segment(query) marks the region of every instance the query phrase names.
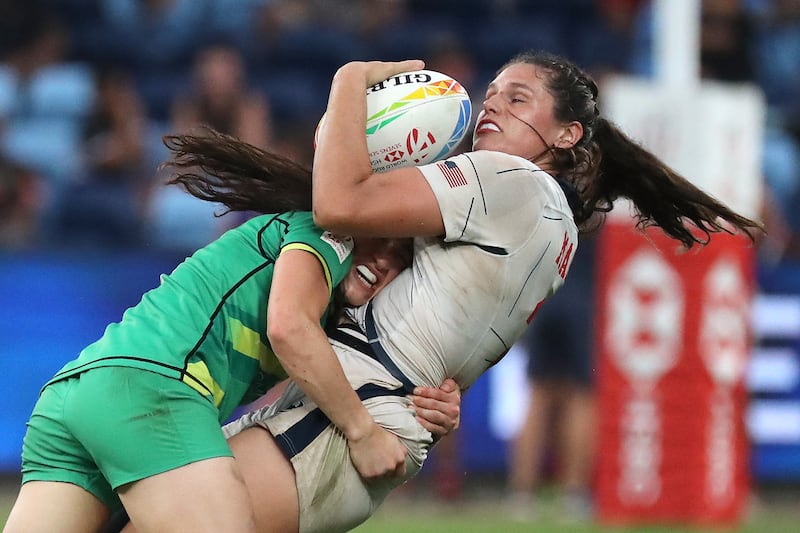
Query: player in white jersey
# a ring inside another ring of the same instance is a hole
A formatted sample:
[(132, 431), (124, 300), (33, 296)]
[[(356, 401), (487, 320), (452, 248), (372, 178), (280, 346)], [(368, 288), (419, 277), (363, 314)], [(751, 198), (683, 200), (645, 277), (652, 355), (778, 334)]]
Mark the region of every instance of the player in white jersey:
[(749, 235), (761, 224), (739, 215), (695, 187), (636, 144), (598, 113), (596, 84), (572, 62), (547, 54), (523, 54), (505, 65), (490, 84), (475, 129), (472, 151), (439, 163), (372, 174), (364, 135), (365, 111), (364, 88), (401, 72), (423, 68), (422, 61), (350, 63), (339, 69), (334, 79), (314, 162), (313, 188), (315, 221), (323, 227), (346, 235), (415, 236), (414, 266), (391, 283), (380, 297), (352, 314), (355, 325), (344, 325), (331, 334), (334, 348), (349, 380), (377, 422), (400, 438), (408, 449), (405, 475), (364, 482), (349, 459), (347, 441), (294, 386), (274, 408), (261, 411), (229, 428), (231, 446), (243, 469), (261, 531), (346, 531), (369, 517), (390, 490), (418, 471), (432, 442), (430, 434), (416, 422), (403, 395), (419, 385), (436, 384), (449, 375), (464, 389), (502, 356), (520, 335), (542, 301), (564, 282), (577, 243), (578, 229), (592, 226), (594, 213), (607, 211), (619, 195), (631, 199), (643, 225), (655, 224), (687, 247), (705, 243), (714, 232), (742, 230)]
[[(452, 377), (464, 390), (502, 357), (524, 331), (539, 303), (558, 289), (564, 281), (577, 243), (577, 229), (565, 195), (556, 180), (531, 162), (516, 156), (490, 151), (478, 151), (456, 156), (445, 162), (419, 167), (438, 202), (445, 229), (445, 239), (430, 237), (416, 239), (413, 266), (403, 272), (369, 305), (358, 310), (359, 322), (378, 339), (382, 348), (413, 384), (440, 383), (444, 377)], [(454, 175), (458, 177), (457, 183), (447, 177)]]

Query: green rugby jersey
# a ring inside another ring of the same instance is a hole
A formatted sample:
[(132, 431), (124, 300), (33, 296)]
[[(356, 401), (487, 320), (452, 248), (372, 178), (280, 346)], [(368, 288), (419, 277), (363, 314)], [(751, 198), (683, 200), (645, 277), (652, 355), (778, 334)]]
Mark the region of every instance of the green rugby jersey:
[(331, 293), (348, 272), (352, 262), (352, 239), (338, 237), (315, 226), (309, 212), (293, 212), (276, 215), (260, 215), (229, 231), (185, 260), (170, 275), (161, 275), (161, 285), (145, 293), (137, 305), (126, 310), (120, 322), (110, 324), (100, 339), (84, 349), (77, 358), (63, 367), (50, 382), (101, 366), (123, 366), (139, 368), (181, 380), (204, 395), (218, 407), (221, 423), (244, 401), (253, 399), (286, 375), (269, 345), (266, 335), (267, 307), (275, 261), (282, 250), (299, 248), (314, 254), (321, 262)]

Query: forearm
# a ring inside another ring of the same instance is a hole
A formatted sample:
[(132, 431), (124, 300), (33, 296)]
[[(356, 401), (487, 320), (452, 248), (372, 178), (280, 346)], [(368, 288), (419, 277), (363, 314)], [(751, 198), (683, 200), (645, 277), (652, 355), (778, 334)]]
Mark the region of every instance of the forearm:
[[(406, 197), (417, 198), (419, 190), (399, 188), (397, 183), (404, 183), (404, 179), (386, 180), (376, 178), (388, 173), (373, 174), (366, 136), (367, 88), (395, 74), (424, 67), (424, 63), (416, 59), (399, 62), (352, 62), (340, 68), (334, 77), (324, 121), (320, 130), (313, 166), (313, 207), (315, 223), (327, 229), (353, 235), (396, 236), (415, 236), (437, 231), (436, 223), (439, 218), (438, 204), (434, 204), (434, 229), (419, 225), (418, 215), (408, 207), (415, 205), (411, 200), (402, 201)], [(416, 187), (424, 187), (422, 195), (430, 195), (430, 202), (436, 202), (423, 177), (415, 171)], [(397, 229), (385, 220), (406, 218), (411, 229)], [(391, 202), (398, 202), (401, 207), (396, 206)]]
[(374, 420), (360, 400), (347, 379), (326, 335), (318, 323), (305, 322), (297, 325), (296, 331), (283, 340), (271, 340), (273, 350), (278, 357), (287, 373), (342, 432), (350, 442), (360, 440), (371, 430)]
[(352, 193), (352, 189), (370, 176), (372, 171), (368, 152), (365, 132), (366, 116), (366, 99), (365, 94), (367, 86), (366, 70), (349, 65), (337, 71), (333, 81), (324, 122), (321, 128), (313, 165), (313, 201), (315, 216), (320, 216), (324, 222), (335, 215), (334, 209), (347, 211)]

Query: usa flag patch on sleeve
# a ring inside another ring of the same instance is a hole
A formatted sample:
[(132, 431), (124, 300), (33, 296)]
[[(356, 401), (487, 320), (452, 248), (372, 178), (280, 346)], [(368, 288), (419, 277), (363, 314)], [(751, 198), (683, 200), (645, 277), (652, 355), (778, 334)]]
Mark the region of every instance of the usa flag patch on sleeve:
[(328, 244), (336, 253), (340, 263), (343, 263), (352, 252), (354, 248), (354, 243), (352, 237), (337, 235), (325, 230), (320, 237), (320, 239)]
[(447, 160), (442, 162), (437, 163), (437, 166), (444, 176), (450, 188), (453, 188), (467, 185), (467, 181), (463, 173), (455, 162)]

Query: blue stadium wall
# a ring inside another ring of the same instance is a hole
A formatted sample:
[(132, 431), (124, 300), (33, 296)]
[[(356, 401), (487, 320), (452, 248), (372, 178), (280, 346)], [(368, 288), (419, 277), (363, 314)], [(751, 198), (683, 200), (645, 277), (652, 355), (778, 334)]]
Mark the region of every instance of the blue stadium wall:
[[(119, 320), (124, 310), (138, 302), (143, 292), (157, 285), (160, 274), (169, 272), (183, 259), (172, 254), (139, 251), (93, 252), (36, 251), (28, 253), (0, 254), (0, 372), (2, 376), (5, 405), (0, 411), (0, 473), (19, 473), (21, 445), (26, 422), (41, 387), (64, 363), (76, 356), (83, 347), (99, 337), (108, 323)], [(507, 432), (502, 427), (517, 424), (524, 409), (523, 396), (508, 394), (524, 383), (522, 362), (517, 361), (514, 369), (509, 357), (477, 382), (464, 398), (462, 427), (458, 433), (461, 462), (465, 471), (503, 474), (506, 468)], [(800, 440), (784, 439), (775, 442), (754, 440), (751, 461), (754, 479), (765, 481), (800, 482)], [(779, 392), (754, 391), (754, 401), (769, 400), (800, 410), (800, 380)], [(800, 346), (794, 346), (794, 358), (799, 357)]]

